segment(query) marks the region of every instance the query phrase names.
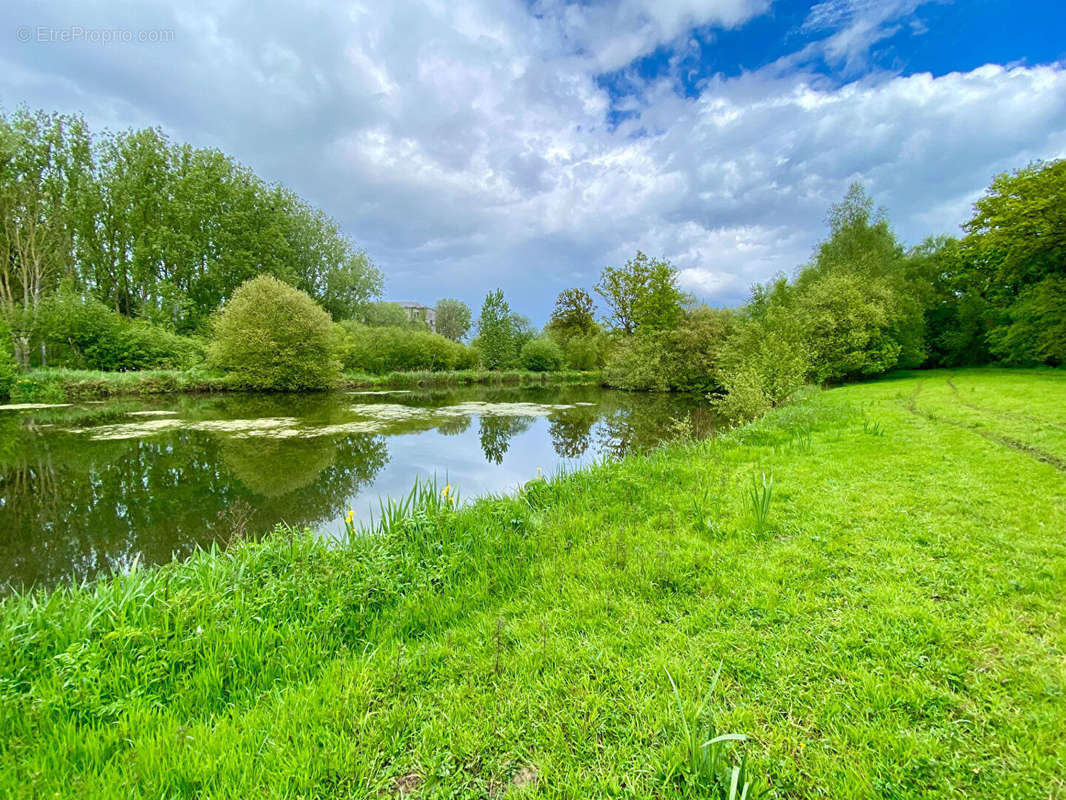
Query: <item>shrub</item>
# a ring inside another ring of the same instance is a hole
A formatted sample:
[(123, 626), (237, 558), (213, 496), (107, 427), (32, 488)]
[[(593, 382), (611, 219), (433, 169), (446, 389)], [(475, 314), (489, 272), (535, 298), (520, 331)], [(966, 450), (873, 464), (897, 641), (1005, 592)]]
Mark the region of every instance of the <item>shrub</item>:
[(23, 403), (67, 403), (68, 397), (61, 380), (55, 370), (33, 370), (17, 376), (10, 390), (11, 399), (16, 402)]
[(353, 321), (347, 321), (341, 324), (345, 332), (343, 362), (345, 369), (380, 374), (395, 371), (441, 371), (473, 368), (477, 362), (477, 355), (471, 348), (430, 331), (396, 327), (370, 328)]
[(241, 284), (213, 322), (213, 338), (208, 349), (209, 363), (228, 372), (232, 383), (239, 388), (286, 391), (329, 388), (339, 377), (338, 342), (333, 324), (328, 313), (307, 294), (272, 277), (263, 275)]
[(785, 402), (804, 386), (810, 369), (809, 357), (789, 319), (772, 315), (768, 318), (750, 319), (741, 324), (723, 346), (719, 379), (723, 392), (715, 401), (717, 410), (728, 419), (742, 421), (754, 419), (773, 407)]
[(886, 282), (875, 277), (838, 272), (815, 275), (797, 290), (795, 323), (805, 334), (811, 354), (812, 376), (817, 382), (855, 376), (880, 374), (896, 366), (903, 348), (895, 329), (902, 315), (898, 298)]
[(140, 320), (132, 320), (110, 309), (98, 301), (85, 299), (73, 292), (61, 291), (42, 304), (41, 333), (49, 354), (49, 366), (115, 371), (186, 368), (203, 360), (203, 348), (197, 341)]
[(733, 325), (733, 315), (729, 312), (702, 307), (687, 313), (676, 330), (642, 331), (621, 341), (607, 363), (606, 378), (609, 384), (631, 390), (650, 390), (711, 391), (719, 388), (719, 353)]
[(17, 365), (13, 353), (13, 346), (10, 331), (5, 323), (0, 320), (0, 398), (8, 397), (18, 375)]
[(559, 346), (548, 337), (541, 337), (529, 341), (522, 348), (520, 354), (520, 361), (524, 369), (536, 372), (558, 371), (562, 367), (564, 359), (563, 353)]
[(573, 369), (586, 371), (601, 369), (604, 365), (609, 344), (609, 339), (601, 333), (574, 336), (568, 339), (561, 345), (568, 366)]
[(609, 385), (628, 390), (665, 391), (669, 390), (669, 358), (665, 350), (665, 334), (661, 332), (645, 332), (625, 337), (619, 341), (607, 362), (604, 373), (605, 382)]

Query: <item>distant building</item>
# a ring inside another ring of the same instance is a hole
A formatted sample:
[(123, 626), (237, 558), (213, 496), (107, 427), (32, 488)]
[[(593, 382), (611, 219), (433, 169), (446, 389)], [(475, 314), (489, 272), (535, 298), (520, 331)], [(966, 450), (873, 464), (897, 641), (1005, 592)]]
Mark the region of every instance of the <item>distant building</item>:
[(395, 304), (404, 309), (407, 313), (409, 319), (413, 321), (418, 320), (425, 322), (431, 330), (436, 331), (436, 312), (435, 308), (412, 302), (399, 302)]

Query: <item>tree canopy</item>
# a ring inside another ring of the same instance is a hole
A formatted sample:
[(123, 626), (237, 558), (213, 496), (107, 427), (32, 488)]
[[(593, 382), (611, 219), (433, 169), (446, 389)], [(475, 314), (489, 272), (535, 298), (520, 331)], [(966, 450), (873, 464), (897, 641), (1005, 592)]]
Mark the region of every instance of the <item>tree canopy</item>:
[(466, 337), (470, 329), (471, 323), (471, 309), (463, 302), (455, 299), (446, 298), (438, 300), (436, 307), (436, 331), (442, 335), (454, 341), (460, 341)]
[(678, 273), (667, 261), (650, 257), (639, 251), (621, 267), (605, 267), (594, 289), (603, 298), (609, 310), (607, 321), (611, 327), (625, 334), (633, 334), (640, 330), (662, 330), (676, 328), (682, 317), (682, 306), (685, 296), (677, 286)]
[(268, 185), (247, 168), (218, 151), (173, 143), (158, 128), (91, 134), (80, 117), (19, 110), (0, 120), (0, 313), (12, 327), (16, 342), (26, 343), (34, 333), (36, 305), (63, 282), (123, 315), (140, 317), (180, 332), (203, 332), (212, 313), (245, 281), (261, 274), (272, 275), (308, 293), (336, 318), (351, 317), (382, 290), (382, 277), (365, 253), (341, 233), (337, 223), (281, 185)]

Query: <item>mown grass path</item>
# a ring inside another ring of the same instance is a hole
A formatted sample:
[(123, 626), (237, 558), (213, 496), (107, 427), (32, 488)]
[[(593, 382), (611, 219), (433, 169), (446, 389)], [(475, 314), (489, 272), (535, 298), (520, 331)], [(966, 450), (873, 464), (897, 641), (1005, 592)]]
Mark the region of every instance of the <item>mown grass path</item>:
[[(6, 601), (0, 613), (0, 793), (25, 796), (370, 797), (706, 797), (709, 785), (686, 765), (683, 728), (666, 673), (673, 675), (692, 719), (719, 664), (722, 674), (710, 704), (716, 730), (747, 733), (749, 764), (768, 796), (851, 798), (1066, 798), (1066, 472), (1066, 371), (972, 371), (915, 373), (826, 391), (710, 442), (677, 446), (534, 486), (520, 497), (486, 501), (455, 514), (436, 505), (385, 536), (332, 552), (306, 537), (273, 536), (266, 542), (102, 583), (93, 589)], [(760, 531), (749, 515), (751, 479), (773, 473), (774, 493), (767, 526)]]

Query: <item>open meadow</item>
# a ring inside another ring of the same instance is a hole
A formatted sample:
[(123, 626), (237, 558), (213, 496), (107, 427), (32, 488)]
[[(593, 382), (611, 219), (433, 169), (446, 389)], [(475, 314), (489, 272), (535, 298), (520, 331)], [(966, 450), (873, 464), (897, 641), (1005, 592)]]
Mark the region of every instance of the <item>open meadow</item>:
[[(1061, 370), (974, 369), (890, 374), (881, 380), (817, 392), (716, 438), (677, 444), (545, 481), (531, 480), (522, 492), (453, 510), (443, 487), (423, 487), (421, 499), (378, 532), (333, 550), (312, 536), (279, 530), (267, 540), (111, 578), (87, 587), (8, 598), (0, 610), (0, 795), (159, 797), (728, 797), (719, 768), (745, 756), (751, 797), (1055, 798), (1066, 795), (1066, 378)], [(748, 740), (699, 745), (722, 733), (746, 734)]]

